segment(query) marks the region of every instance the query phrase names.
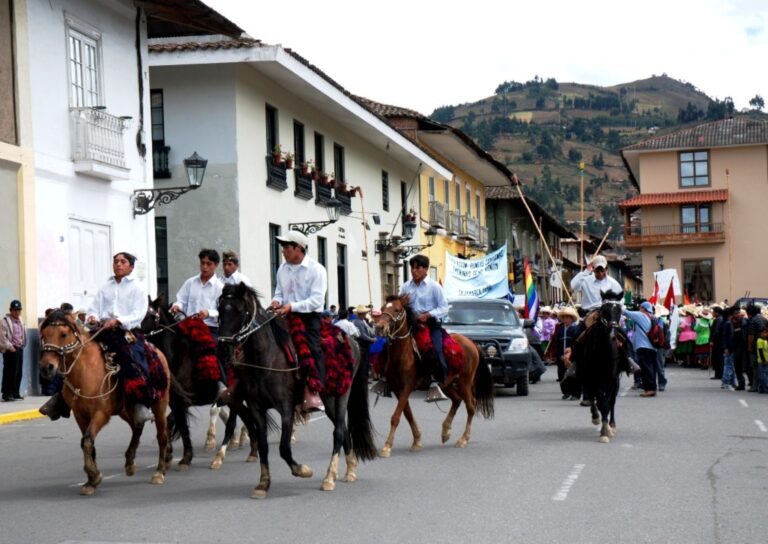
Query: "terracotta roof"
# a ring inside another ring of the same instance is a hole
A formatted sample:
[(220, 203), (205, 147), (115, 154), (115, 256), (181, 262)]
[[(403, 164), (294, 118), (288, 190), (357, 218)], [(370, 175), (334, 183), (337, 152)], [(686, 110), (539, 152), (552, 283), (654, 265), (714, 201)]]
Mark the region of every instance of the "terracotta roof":
[(207, 34), (221, 34), (233, 37), (240, 37), (244, 32), (240, 27), (199, 0), (139, 0), (135, 3), (144, 9), (147, 16), (147, 29), (149, 38), (153, 38)]
[(379, 103), (363, 97), (355, 96), (353, 98), (370, 110), (382, 117), (408, 118), (421, 119), (427, 119), (426, 116), (416, 111), (401, 107), (387, 104)]
[(153, 43), (149, 45), (149, 51), (157, 53), (168, 52), (188, 51), (209, 50), (237, 49), (259, 47), (261, 46), (261, 41), (253, 38), (238, 38), (236, 39), (223, 39), (215, 41), (196, 41), (172, 43)]
[(641, 194), (637, 196), (619, 203), (619, 208), (633, 208), (682, 204), (693, 204), (717, 202), (726, 202), (728, 199), (728, 189), (716, 189), (712, 190), (684, 191), (664, 193), (651, 193)]
[(622, 151), (634, 151), (680, 149), (703, 148), (768, 143), (768, 117), (764, 118), (746, 115), (702, 124), (651, 138), (630, 146), (623, 148)]

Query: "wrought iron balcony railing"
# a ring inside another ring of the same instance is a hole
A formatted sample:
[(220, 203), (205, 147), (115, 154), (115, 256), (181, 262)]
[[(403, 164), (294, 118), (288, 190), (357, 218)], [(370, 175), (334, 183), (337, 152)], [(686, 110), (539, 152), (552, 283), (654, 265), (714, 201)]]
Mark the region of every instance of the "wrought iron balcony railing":
[(169, 158), (170, 146), (160, 146), (162, 145), (154, 146), (153, 144), (153, 177), (156, 179), (166, 179), (171, 178), (171, 173), (169, 167)]
[(76, 171), (108, 179), (128, 179), (128, 171), (125, 159), (125, 148), (123, 140), (123, 134), (130, 118), (115, 116), (106, 112), (102, 107), (74, 107), (69, 109), (72, 125), (72, 148)]
[(445, 203), (436, 201), (429, 201), (429, 225), (437, 228), (441, 228), (445, 229), (447, 227), (446, 216), (447, 206)]
[(461, 229), (459, 233), (460, 237), (467, 240), (478, 241), (479, 239), (479, 224), (478, 219), (471, 216), (467, 214), (467, 215), (462, 216), (462, 225)]
[(625, 242), (627, 247), (637, 248), (646, 246), (680, 244), (696, 244), (721, 243), (725, 241), (724, 223), (705, 223), (703, 224), (683, 224), (643, 226), (639, 225), (633, 225), (625, 229)]

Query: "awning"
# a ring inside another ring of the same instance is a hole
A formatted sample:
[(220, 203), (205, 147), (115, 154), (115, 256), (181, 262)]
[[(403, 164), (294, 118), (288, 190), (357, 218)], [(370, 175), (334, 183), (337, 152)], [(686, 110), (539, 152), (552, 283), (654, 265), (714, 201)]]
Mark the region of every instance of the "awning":
[(713, 190), (682, 191), (665, 193), (651, 193), (641, 194), (637, 196), (619, 203), (619, 208), (624, 209), (635, 209), (643, 207), (688, 204), (700, 204), (716, 202), (726, 202), (728, 199), (728, 189), (717, 189)]

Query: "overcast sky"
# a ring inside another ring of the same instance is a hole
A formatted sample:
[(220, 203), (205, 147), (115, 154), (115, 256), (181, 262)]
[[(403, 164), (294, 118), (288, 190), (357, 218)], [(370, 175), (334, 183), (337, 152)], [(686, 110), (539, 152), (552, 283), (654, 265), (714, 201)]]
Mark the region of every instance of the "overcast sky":
[(380, 3), (361, 0), (283, 0), (270, 2), (243, 0), (202, 0), (258, 39), (294, 49), (349, 91), (380, 102), (411, 108), (428, 115), (437, 106), (470, 102), (492, 95), (498, 84), (507, 80), (525, 81), (537, 76), (568, 82), (602, 85), (623, 83), (663, 74), (691, 83), (713, 98), (733, 97), (737, 109), (748, 108), (748, 101), (758, 93), (768, 102), (768, 0), (650, 0), (629, 2), (624, 0), (578, 2), (546, 0), (388, 0)]

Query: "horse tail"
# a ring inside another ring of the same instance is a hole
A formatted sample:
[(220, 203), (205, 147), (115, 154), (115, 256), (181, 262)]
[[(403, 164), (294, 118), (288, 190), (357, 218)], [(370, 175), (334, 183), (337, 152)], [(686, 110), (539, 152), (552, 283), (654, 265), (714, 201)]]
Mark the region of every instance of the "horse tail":
[(188, 419), (190, 415), (187, 408), (193, 404), (192, 396), (185, 389), (173, 374), (171, 374), (171, 387), (169, 404), (171, 412), (167, 420), (168, 426), (168, 434), (171, 442), (181, 438), (182, 431), (177, 418), (182, 419), (185, 427), (188, 427)]
[(474, 394), (477, 401), (477, 407), (484, 418), (489, 419), (494, 417), (494, 388), (492, 375), (488, 364), (482, 351), (478, 349), (479, 357), (478, 365), (475, 373), (474, 386)]
[(373, 426), (370, 416), (368, 398), (368, 363), (358, 350), (356, 354), (358, 368), (353, 377), (347, 409), (348, 419), (348, 429), (352, 445), (352, 449), (359, 460), (363, 461), (372, 460), (377, 457), (377, 451), (373, 437)]

